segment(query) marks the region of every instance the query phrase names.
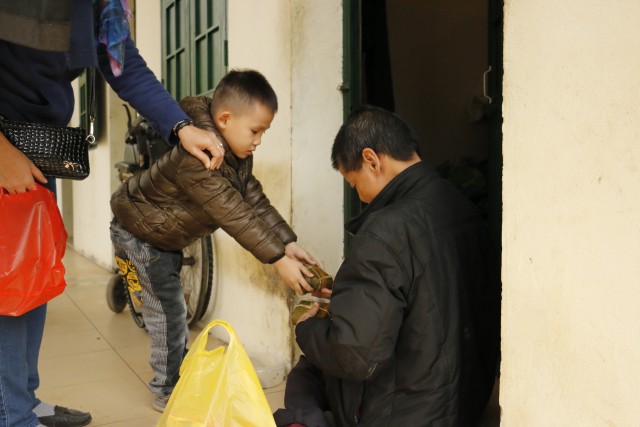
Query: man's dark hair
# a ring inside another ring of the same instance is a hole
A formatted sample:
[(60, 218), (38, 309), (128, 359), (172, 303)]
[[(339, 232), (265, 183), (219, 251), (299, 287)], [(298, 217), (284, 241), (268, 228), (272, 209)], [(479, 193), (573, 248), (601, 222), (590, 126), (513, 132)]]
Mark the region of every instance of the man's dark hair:
[(223, 77), (218, 84), (212, 96), (212, 109), (217, 110), (224, 108), (234, 109), (236, 113), (241, 113), (245, 112), (252, 107), (255, 102), (259, 102), (276, 114), (278, 107), (277, 97), (273, 89), (265, 77), (259, 71), (244, 69), (246, 70), (232, 70)]
[(346, 172), (358, 170), (362, 167), (362, 153), (365, 148), (369, 148), (379, 154), (385, 154), (397, 160), (410, 160), (416, 152), (420, 156), (417, 136), (411, 128), (397, 115), (381, 108), (372, 106), (364, 106), (351, 113), (336, 135), (332, 149), (331, 158), (333, 169), (341, 167)]

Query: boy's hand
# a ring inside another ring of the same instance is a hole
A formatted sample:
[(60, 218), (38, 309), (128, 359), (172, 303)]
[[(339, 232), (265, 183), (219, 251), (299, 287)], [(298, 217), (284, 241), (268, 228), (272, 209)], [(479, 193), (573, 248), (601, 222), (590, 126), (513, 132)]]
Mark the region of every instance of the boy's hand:
[(296, 294), (300, 295), (304, 294), (303, 289), (311, 293), (314, 289), (308, 284), (303, 275), (303, 274), (309, 277), (313, 276), (302, 264), (301, 262), (286, 256), (284, 256), (273, 264), (286, 285), (290, 287)]
[(9, 194), (22, 193), (30, 190), (35, 187), (35, 180), (45, 184), (47, 181), (41, 171), (19, 150), (10, 143), (2, 133), (0, 133), (0, 187), (5, 188)]
[(295, 242), (291, 242), (285, 246), (285, 254), (289, 257), (297, 260), (303, 262), (310, 264), (316, 264), (316, 260), (307, 252), (302, 248)]
[(309, 310), (308, 310), (303, 314), (301, 315), (299, 319), (296, 323), (296, 325), (310, 318), (315, 316), (318, 312), (319, 308), (319, 304), (316, 302), (314, 302)]
[[(183, 127), (179, 130), (178, 135), (181, 144), (188, 152), (203, 162), (206, 168), (210, 170), (219, 168), (223, 161), (225, 152), (222, 144), (215, 134), (215, 133), (201, 129), (193, 125)], [(203, 151), (207, 150), (213, 157), (210, 159), (208, 155)]]

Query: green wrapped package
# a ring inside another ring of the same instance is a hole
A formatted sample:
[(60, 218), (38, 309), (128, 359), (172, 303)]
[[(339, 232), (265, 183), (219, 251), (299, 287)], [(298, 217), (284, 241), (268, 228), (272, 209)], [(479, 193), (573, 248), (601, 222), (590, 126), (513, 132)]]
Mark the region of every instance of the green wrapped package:
[(313, 275), (313, 277), (306, 277), (307, 283), (313, 288), (313, 292), (309, 292), (305, 291), (305, 295), (301, 296), (297, 296), (290, 318), (292, 325), (296, 325), (300, 317), (310, 309), (314, 302), (318, 302), (320, 306), (316, 316), (320, 318), (329, 317), (329, 312), (328, 310), (330, 301), (328, 297), (322, 290), (327, 289), (331, 290), (333, 285), (333, 277), (327, 273), (317, 265), (303, 264)]
[(333, 283), (333, 277), (327, 273), (321, 268), (317, 265), (305, 264), (304, 265), (314, 276), (310, 278), (306, 276), (306, 279), (310, 286), (314, 289), (313, 294), (319, 297), (322, 289), (332, 289)]

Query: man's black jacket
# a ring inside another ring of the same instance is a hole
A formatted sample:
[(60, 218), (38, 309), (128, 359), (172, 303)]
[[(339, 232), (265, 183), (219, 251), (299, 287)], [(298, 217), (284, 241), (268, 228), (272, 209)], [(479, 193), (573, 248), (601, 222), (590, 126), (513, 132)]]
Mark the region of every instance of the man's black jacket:
[(473, 424), (486, 404), (494, 383), (499, 351), (499, 282), (486, 228), (477, 208), (423, 161), (410, 167), (394, 178), (360, 215), (347, 224), (347, 228), (354, 236), (345, 259), (335, 278), (329, 319), (311, 318), (296, 327), (297, 341), (308, 360), (323, 371), (331, 410), (338, 425), (397, 426), (464, 426)]

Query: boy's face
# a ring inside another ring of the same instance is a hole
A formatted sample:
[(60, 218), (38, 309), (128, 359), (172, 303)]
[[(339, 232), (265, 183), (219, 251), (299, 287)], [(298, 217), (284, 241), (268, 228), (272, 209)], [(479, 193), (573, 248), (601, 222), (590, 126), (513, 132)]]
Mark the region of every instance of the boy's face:
[(259, 102), (255, 102), (251, 108), (244, 112), (237, 114), (231, 112), (227, 110), (220, 111), (215, 118), (217, 127), (226, 141), (235, 156), (242, 159), (252, 155), (257, 148), (265, 131), (269, 128), (274, 117), (274, 112)]

